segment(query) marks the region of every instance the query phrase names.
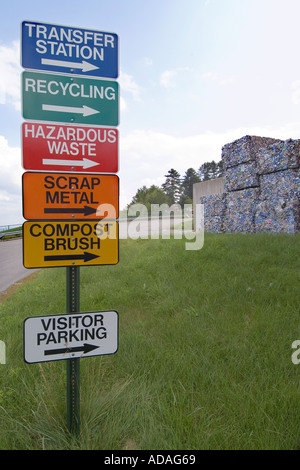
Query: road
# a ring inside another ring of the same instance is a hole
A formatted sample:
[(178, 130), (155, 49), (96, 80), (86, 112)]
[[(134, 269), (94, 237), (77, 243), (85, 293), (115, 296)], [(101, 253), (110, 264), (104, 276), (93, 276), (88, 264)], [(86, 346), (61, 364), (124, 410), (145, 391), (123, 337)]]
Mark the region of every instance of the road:
[(132, 239), (141, 238), (155, 238), (160, 235), (167, 239), (171, 234), (179, 237), (185, 233), (192, 231), (186, 228), (182, 231), (181, 225), (183, 222), (192, 227), (191, 218), (179, 218), (171, 219), (168, 217), (161, 219), (154, 217), (151, 219), (138, 217), (135, 220), (119, 219), (119, 239), (134, 238)]
[(22, 238), (17, 239), (2, 241), (0, 243), (0, 294), (7, 290), (11, 286), (29, 275), (36, 270), (28, 269), (24, 269), (22, 262)]

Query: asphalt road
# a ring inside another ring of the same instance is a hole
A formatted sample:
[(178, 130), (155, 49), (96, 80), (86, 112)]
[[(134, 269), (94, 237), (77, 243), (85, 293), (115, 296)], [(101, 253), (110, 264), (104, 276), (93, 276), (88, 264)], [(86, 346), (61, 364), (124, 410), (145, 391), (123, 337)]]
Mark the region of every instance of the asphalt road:
[(0, 243), (0, 294), (7, 290), (11, 286), (29, 275), (36, 270), (30, 269), (26, 269), (23, 267), (22, 260), (23, 255), (22, 252), (22, 238), (17, 239), (2, 241)]

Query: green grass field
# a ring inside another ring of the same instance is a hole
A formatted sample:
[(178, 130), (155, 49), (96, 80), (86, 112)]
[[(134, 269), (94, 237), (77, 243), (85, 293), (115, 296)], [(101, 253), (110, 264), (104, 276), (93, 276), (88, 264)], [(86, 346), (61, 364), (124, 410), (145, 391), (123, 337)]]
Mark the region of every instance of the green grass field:
[(28, 316), (66, 313), (65, 268), (45, 269), (16, 289), (0, 305), (0, 339), (6, 343), (7, 365), (0, 365), (0, 449), (127, 449), (152, 450), (245, 449), (300, 449), (300, 366), (292, 363), (292, 342), (300, 338), (300, 236), (263, 234), (251, 235), (224, 235), (205, 235), (204, 248), (198, 251), (185, 251), (185, 240), (120, 240), (120, 264), (106, 267), (85, 267), (80, 269), (81, 312), (116, 309), (119, 313), (119, 351), (114, 355), (82, 359), (80, 363), (81, 373), (81, 434), (79, 440), (69, 435), (66, 429), (66, 361), (27, 365), (23, 360), (23, 320)]

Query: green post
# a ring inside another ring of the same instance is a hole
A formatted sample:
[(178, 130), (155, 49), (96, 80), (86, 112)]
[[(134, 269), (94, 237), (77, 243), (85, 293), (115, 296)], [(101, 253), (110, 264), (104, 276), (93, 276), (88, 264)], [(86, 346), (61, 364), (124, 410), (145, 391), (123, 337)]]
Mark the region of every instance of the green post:
[[(70, 433), (78, 435), (80, 431), (80, 359), (78, 358), (67, 360), (67, 426)], [(66, 303), (67, 313), (71, 314), (80, 312), (80, 295), (79, 266), (66, 267)]]

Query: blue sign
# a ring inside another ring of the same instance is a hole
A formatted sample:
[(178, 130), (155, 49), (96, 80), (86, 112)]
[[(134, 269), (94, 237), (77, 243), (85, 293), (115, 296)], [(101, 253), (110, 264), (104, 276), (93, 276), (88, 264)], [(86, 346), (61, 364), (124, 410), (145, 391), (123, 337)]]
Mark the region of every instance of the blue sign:
[(22, 21), (22, 28), (21, 65), (26, 69), (32, 69), (42, 71), (50, 71), (60, 73), (77, 74), (81, 75), (116, 79), (118, 76), (118, 34), (79, 28), (26, 21)]

